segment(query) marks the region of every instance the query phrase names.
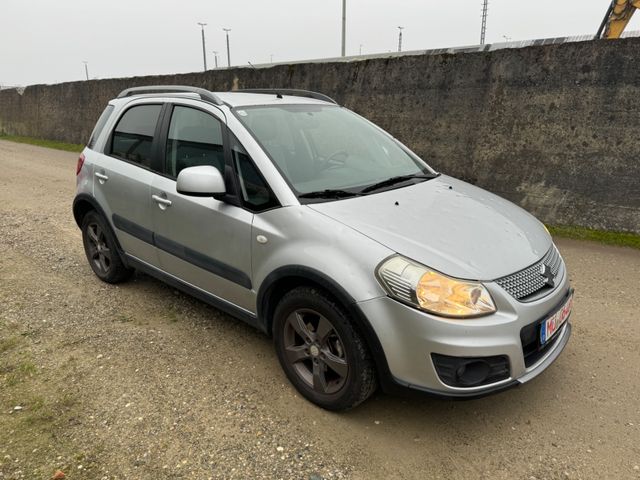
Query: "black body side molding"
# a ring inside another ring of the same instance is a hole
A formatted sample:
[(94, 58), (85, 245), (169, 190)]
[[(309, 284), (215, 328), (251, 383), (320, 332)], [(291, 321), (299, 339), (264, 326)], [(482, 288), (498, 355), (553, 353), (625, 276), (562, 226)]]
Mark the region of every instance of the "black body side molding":
[(189, 248), (179, 243), (173, 241), (124, 218), (114, 213), (112, 217), (114, 225), (120, 230), (183, 260), (216, 275), (251, 290), (252, 285), (250, 277), (243, 272), (225, 263)]

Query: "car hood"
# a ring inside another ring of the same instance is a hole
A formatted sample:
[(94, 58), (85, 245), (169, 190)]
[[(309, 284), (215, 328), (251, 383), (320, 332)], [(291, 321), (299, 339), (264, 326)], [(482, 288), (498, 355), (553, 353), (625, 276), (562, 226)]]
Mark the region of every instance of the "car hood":
[(437, 178), (409, 186), (369, 195), (324, 203), (309, 204), (308, 207), (354, 229), (398, 253), (448, 275), (462, 279), (493, 280), (520, 270), (536, 262), (548, 251), (552, 242), (544, 227), (536, 218), (512, 203), (486, 191), (451, 177), (442, 175)]

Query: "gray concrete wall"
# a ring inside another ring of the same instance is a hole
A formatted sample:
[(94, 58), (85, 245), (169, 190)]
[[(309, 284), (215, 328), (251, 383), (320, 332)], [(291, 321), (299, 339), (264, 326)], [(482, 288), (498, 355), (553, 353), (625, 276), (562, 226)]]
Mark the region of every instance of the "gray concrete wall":
[(353, 62), (294, 64), (261, 69), (239, 68), (198, 73), (101, 80), (28, 87), (21, 96), (14, 90), (0, 92), (0, 132), (80, 143), (85, 142), (106, 101), (126, 87), (153, 84), (188, 84), (222, 91), (234, 88), (267, 87), (303, 88), (323, 92), (387, 129), (437, 169), (472, 182), (520, 204), (546, 222), (640, 233), (640, 144), (634, 135), (640, 103), (640, 39), (575, 43), (470, 54), (409, 56)]

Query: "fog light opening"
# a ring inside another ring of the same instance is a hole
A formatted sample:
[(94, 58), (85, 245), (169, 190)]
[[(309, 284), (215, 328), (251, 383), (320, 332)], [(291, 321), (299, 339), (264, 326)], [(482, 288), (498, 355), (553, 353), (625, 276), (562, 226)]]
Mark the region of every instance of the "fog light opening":
[(490, 365), (486, 362), (482, 360), (475, 360), (463, 363), (456, 369), (456, 380), (459, 385), (469, 387), (479, 385), (485, 381), (489, 375), (491, 370)]

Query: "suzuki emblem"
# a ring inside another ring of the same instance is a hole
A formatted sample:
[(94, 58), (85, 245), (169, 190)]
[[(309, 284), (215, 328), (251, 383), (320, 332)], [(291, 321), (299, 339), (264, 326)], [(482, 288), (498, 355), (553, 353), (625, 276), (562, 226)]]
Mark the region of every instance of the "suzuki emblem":
[(550, 287), (554, 287), (555, 285), (554, 280), (555, 276), (551, 269), (548, 265), (544, 264), (543, 263), (540, 267), (540, 275), (545, 278), (545, 284), (549, 286)]

